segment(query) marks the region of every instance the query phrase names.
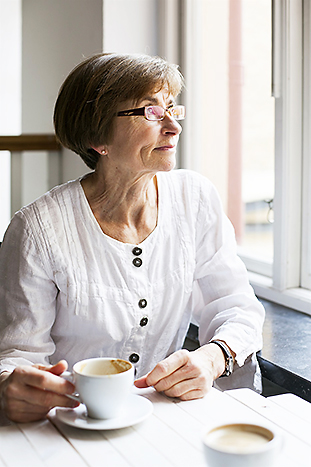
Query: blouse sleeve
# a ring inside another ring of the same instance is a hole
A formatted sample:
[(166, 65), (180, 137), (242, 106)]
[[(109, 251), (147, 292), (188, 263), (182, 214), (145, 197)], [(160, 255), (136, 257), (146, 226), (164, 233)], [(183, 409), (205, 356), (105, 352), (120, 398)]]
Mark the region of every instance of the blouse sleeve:
[(195, 313), (199, 326), (199, 338), (201, 345), (208, 342), (212, 339), (224, 340), (236, 354), (236, 363), (241, 367), (247, 358), (262, 347), (262, 329), (264, 318), (264, 308), (255, 296), (252, 288), (249, 283), (246, 269), (243, 263), (237, 255), (234, 230), (229, 220), (224, 214), (218, 194), (212, 185), (208, 185), (207, 189), (201, 189), (197, 223), (195, 286), (196, 304)]
[(50, 336), (50, 331), (55, 319), (55, 308), (57, 289), (52, 279), (52, 274), (44, 257), (40, 243), (30, 227), (24, 214), (22, 210), (14, 216), (5, 235), (4, 240), (0, 248), (0, 372), (13, 369), (18, 365), (24, 365), (36, 363), (48, 363), (48, 356), (54, 352), (55, 346)]

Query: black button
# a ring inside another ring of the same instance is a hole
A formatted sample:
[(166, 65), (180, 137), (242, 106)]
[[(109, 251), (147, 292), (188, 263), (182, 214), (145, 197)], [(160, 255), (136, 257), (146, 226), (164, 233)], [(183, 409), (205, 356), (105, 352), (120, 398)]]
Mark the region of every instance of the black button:
[(140, 326), (143, 327), (147, 325), (148, 323), (148, 319), (147, 317), (143, 317), (140, 322)]
[(130, 355), (129, 360), (132, 363), (136, 363), (138, 362), (140, 357), (139, 356), (138, 354), (134, 353)]
[(142, 265), (142, 261), (141, 258), (134, 258), (132, 262), (133, 262), (134, 266), (139, 267)]
[(144, 308), (147, 306), (147, 300), (145, 299), (140, 299), (138, 303), (138, 306), (143, 309)]
[(142, 251), (142, 249), (138, 247), (134, 247), (132, 251), (132, 253), (136, 256), (137, 256), (141, 255)]

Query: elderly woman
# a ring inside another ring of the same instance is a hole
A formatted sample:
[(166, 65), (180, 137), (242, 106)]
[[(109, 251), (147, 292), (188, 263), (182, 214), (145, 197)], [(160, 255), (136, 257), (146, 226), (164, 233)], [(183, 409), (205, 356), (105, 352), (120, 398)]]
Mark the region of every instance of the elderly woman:
[[(54, 406), (75, 407), (77, 403), (65, 396), (75, 391), (73, 385), (61, 377), (62, 372), (80, 359), (97, 356), (113, 356), (129, 360), (135, 365), (138, 388), (152, 386), (168, 395), (186, 400), (203, 397), (214, 383), (223, 388), (246, 386), (260, 390), (260, 379), (255, 354), (261, 347), (261, 336), (264, 311), (249, 285), (245, 268), (237, 256), (233, 228), (224, 214), (215, 188), (205, 177), (187, 170), (175, 170), (177, 145), (181, 129), (179, 122), (185, 115), (184, 107), (175, 103), (182, 86), (182, 78), (176, 67), (157, 57), (100, 54), (88, 59), (74, 69), (63, 84), (55, 106), (54, 122), (56, 134), (61, 144), (79, 154), (92, 171), (83, 177), (57, 187), (15, 214), (7, 231), (0, 252), (0, 337), (1, 405), (7, 416), (16, 422), (41, 419)], [(181, 350), (191, 320), (199, 325), (200, 348), (194, 351)]]

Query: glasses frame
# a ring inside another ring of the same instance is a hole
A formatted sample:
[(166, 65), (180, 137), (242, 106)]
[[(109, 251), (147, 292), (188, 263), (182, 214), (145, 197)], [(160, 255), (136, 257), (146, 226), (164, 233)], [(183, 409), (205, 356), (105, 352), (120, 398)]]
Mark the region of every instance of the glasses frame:
[[(154, 105), (146, 106), (138, 108), (125, 110), (123, 111), (119, 111), (117, 114), (118, 117), (125, 116), (144, 116), (145, 119), (149, 121), (160, 121), (164, 120), (166, 112), (167, 114), (168, 112), (170, 116), (176, 120), (183, 120), (185, 117), (185, 106), (181, 105), (173, 105), (174, 104), (171, 105), (165, 109), (161, 106), (157, 105)], [(160, 118), (156, 119), (152, 119), (148, 118), (147, 108), (158, 107), (159, 107), (164, 110), (163, 116)], [(180, 107), (184, 109), (184, 115), (180, 118), (175, 118), (171, 111), (178, 107)]]

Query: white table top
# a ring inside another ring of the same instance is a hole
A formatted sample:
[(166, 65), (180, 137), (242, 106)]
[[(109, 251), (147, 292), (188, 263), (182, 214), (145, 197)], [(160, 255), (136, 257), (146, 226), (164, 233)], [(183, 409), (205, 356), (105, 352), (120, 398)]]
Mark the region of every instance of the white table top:
[(186, 402), (170, 399), (150, 389), (138, 392), (152, 401), (154, 410), (147, 419), (131, 427), (107, 431), (84, 430), (65, 425), (56, 418), (55, 411), (51, 412), (49, 420), (26, 424), (13, 424), (0, 427), (0, 467), (5, 466), (9, 467), (46, 466), (56, 467), (83, 466), (98, 467), (131, 466), (148, 467), (153, 466), (206, 467), (203, 453), (202, 436), (212, 426), (223, 423), (238, 422), (258, 423), (268, 427), (273, 427), (279, 431), (283, 439), (283, 444), (278, 463), (279, 467), (311, 467), (311, 404), (291, 394), (287, 394), (265, 398), (247, 388), (223, 392), (212, 389), (204, 399)]

